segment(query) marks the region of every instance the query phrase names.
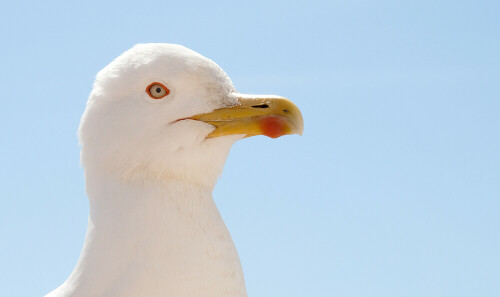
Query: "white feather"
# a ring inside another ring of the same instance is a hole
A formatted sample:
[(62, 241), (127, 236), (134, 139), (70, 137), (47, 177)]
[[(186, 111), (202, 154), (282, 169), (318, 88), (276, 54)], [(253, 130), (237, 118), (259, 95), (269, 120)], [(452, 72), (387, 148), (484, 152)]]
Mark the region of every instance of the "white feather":
[[(244, 135), (205, 138), (214, 127), (201, 122), (189, 120), (175, 121), (194, 115), (237, 104), (233, 84), (223, 70), (210, 60), (182, 46), (167, 44), (141, 44), (127, 51), (99, 72), (82, 118), (79, 133), (82, 148), (81, 161), (85, 171), (86, 189), (90, 204), (90, 211), (87, 234), (80, 258), (73, 272), (65, 283), (47, 296), (52, 297), (143, 296), (202, 297), (206, 296), (231, 297), (246, 296), (243, 274), (235, 246), (216, 207), (211, 194), (216, 181), (221, 172), (230, 147)], [(158, 100), (150, 99), (144, 89), (152, 82), (160, 82), (172, 91), (165, 99)]]

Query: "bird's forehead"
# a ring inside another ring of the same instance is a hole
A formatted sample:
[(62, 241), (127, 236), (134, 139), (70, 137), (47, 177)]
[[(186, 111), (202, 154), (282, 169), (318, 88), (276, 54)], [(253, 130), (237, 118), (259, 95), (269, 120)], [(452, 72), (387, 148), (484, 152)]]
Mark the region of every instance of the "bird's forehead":
[(171, 44), (139, 44), (122, 54), (106, 67), (97, 75), (96, 82), (105, 84), (120, 77), (120, 81), (129, 83), (152, 80), (171, 80), (168, 82), (175, 82), (175, 80), (188, 80), (202, 82), (219, 85), (225, 89), (232, 89), (233, 85), (226, 73), (215, 63), (209, 59), (189, 49), (179, 45)]
[(209, 59), (191, 50), (179, 45), (167, 44), (139, 44), (124, 53), (109, 65), (114, 71), (125, 73), (129, 72), (139, 74), (161, 74), (207, 76), (217, 76), (223, 71), (219, 66)]

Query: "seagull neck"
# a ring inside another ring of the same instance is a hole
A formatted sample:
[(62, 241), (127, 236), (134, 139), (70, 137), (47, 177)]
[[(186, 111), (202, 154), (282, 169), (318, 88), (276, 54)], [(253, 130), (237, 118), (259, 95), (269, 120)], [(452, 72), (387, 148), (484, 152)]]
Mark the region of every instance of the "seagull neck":
[(66, 285), (75, 293), (61, 296), (204, 296), (246, 296), (246, 292), (240, 262), (233, 242), (212, 198), (211, 188), (174, 180), (156, 184), (127, 183), (107, 177), (92, 175), (92, 180), (87, 179), (87, 192), (90, 203), (90, 213), (87, 234), (81, 256), (77, 265)]
[[(172, 219), (174, 215), (182, 215), (183, 213), (200, 212), (206, 213), (211, 215), (218, 212), (212, 197), (212, 187), (177, 179), (164, 180), (160, 181), (156, 180), (145, 180), (141, 181), (133, 180), (123, 180), (106, 175), (88, 174), (86, 181), (86, 187), (90, 205), (90, 215), (92, 219), (106, 222), (110, 222), (116, 220), (122, 220), (131, 221), (131, 214), (141, 214), (150, 216), (156, 213), (162, 214), (162, 220), (168, 214)], [(141, 223), (144, 218), (140, 216)]]

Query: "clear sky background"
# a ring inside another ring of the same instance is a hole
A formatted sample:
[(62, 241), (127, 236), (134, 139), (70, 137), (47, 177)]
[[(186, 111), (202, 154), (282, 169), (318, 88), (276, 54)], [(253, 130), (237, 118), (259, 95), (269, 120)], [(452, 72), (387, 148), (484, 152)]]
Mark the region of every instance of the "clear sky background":
[(88, 211), (76, 132), (95, 74), (110, 61), (135, 44), (146, 42), (180, 43), (214, 60), (227, 72), (240, 92), (280, 94), (291, 99), (301, 108), (305, 122), (304, 136), (283, 137), (276, 140), (257, 136), (236, 143), (213, 195), (238, 248), (250, 297), (483, 296), (500, 297), (500, 1), (143, 1), (0, 1), (0, 165), (0, 296), (42, 296), (58, 286), (68, 277), (78, 259), (86, 231)]

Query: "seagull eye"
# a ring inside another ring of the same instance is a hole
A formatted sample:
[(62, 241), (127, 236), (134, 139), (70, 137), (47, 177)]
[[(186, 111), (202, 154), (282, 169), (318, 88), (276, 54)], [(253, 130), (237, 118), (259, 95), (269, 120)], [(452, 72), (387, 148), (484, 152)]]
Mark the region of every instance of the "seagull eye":
[(156, 82), (155, 82), (151, 84), (146, 88), (146, 91), (151, 98), (156, 99), (160, 99), (166, 96), (170, 93), (170, 90), (163, 85), (163, 84)]

